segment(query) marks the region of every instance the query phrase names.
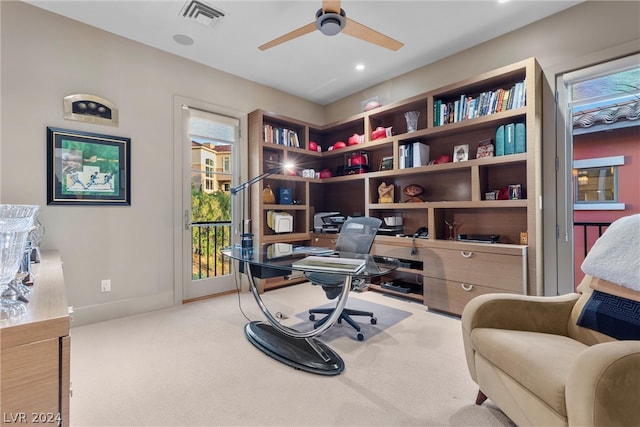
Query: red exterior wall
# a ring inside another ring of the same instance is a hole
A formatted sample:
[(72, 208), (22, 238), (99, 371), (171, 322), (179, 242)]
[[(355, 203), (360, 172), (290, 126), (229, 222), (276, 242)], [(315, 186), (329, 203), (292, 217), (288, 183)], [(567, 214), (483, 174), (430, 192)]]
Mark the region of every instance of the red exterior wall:
[[(574, 222), (605, 222), (610, 223), (621, 217), (640, 213), (640, 125), (626, 128), (574, 136), (574, 160), (579, 160), (615, 156), (624, 156), (624, 165), (618, 167), (618, 202), (625, 204), (625, 210), (610, 210), (574, 211)], [(574, 267), (575, 287), (579, 284), (584, 275), (580, 267), (584, 259), (585, 248), (582, 227), (574, 227)], [(598, 228), (589, 228), (587, 238), (587, 250), (591, 247), (598, 237)]]

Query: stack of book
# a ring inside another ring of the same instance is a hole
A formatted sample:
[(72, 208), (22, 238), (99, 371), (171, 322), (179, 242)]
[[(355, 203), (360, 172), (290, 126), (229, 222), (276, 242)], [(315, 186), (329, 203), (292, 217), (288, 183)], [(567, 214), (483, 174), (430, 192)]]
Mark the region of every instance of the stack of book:
[(511, 123), (499, 126), (496, 131), (495, 146), (495, 155), (498, 156), (523, 153), (526, 153), (526, 128), (524, 123)]
[(526, 104), (526, 80), (517, 83), (508, 89), (501, 88), (496, 90), (483, 92), (476, 96), (460, 95), (459, 99), (447, 102), (442, 100), (438, 100), (434, 101), (434, 126), (440, 126), (445, 124), (458, 122), (513, 109), (524, 107)]
[(420, 142), (414, 142), (399, 146), (399, 169), (409, 168), (427, 165), (430, 160), (430, 145)]
[(281, 127), (274, 126), (269, 124), (264, 124), (263, 135), (265, 142), (270, 143), (292, 147), (300, 148), (300, 142), (297, 131)]

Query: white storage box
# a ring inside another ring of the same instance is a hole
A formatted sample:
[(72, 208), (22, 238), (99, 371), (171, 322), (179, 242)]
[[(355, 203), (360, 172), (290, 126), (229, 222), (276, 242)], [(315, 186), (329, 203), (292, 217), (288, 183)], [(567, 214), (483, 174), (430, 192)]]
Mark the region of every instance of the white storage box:
[(267, 224), (274, 232), (279, 233), (289, 233), (293, 231), (293, 216), (287, 212), (273, 211), (267, 211)]

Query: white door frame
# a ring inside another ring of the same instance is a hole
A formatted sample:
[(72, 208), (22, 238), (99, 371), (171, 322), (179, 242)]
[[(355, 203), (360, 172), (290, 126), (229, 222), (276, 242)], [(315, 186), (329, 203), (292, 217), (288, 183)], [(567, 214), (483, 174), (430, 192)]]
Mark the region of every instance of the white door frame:
[[(174, 186), (173, 190), (174, 200), (174, 304), (181, 304), (186, 298), (187, 285), (191, 282), (191, 231), (185, 227), (186, 220), (183, 206), (191, 201), (191, 193), (184, 188), (190, 188), (190, 179), (189, 185), (185, 185), (185, 172), (191, 169), (190, 151), (186, 150), (183, 140), (183, 105), (205, 111), (237, 118), (240, 122), (239, 144), (232, 158), (232, 171), (241, 171), (232, 175), (232, 186), (238, 185), (247, 171), (247, 114), (239, 111), (191, 98), (174, 95), (174, 151), (173, 176)], [(235, 213), (239, 211), (241, 204), (238, 198), (233, 198), (232, 203), (232, 242), (238, 242), (241, 234), (239, 221), (234, 220), (238, 217)], [(233, 269), (233, 274), (238, 274)]]
[[(573, 272), (573, 204), (566, 203), (565, 179), (562, 174), (571, 173), (571, 169), (567, 170), (567, 165), (572, 165), (572, 158), (567, 159), (566, 120), (563, 116), (566, 100), (558, 100), (556, 94), (559, 90), (557, 82), (563, 74), (630, 55), (638, 53), (638, 41), (634, 40), (583, 56), (577, 57), (561, 63), (546, 67), (544, 71), (543, 111), (554, 111), (543, 116), (543, 195), (543, 232), (544, 296), (562, 295), (574, 291)], [(566, 217), (571, 219), (570, 227), (566, 225)], [(559, 105), (564, 110), (559, 113)], [(571, 265), (570, 271), (565, 270)], [(571, 157), (573, 150), (569, 150)], [(558, 102), (564, 102), (564, 106)], [(567, 205), (571, 210), (567, 211)]]

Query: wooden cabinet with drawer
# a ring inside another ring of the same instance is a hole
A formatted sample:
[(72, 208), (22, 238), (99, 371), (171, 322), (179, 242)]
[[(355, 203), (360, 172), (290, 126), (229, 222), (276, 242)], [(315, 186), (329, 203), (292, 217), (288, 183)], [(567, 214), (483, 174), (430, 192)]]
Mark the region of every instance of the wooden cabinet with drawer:
[(395, 258), (399, 260), (400, 266), (390, 274), (373, 279), (373, 283), (370, 284), (370, 289), (420, 302), (423, 302), (424, 298), (423, 285), (424, 281), (423, 272), (423, 248), (426, 243), (426, 239), (401, 238), (380, 235), (376, 237), (370, 253), (377, 256), (382, 256)]
[(70, 318), (60, 257), (57, 252), (44, 252), (41, 263), (33, 265), (35, 279), (27, 312), (19, 317), (1, 321), (0, 330), (0, 372), (1, 376), (0, 389), (0, 406), (3, 418), (0, 425), (18, 424), (25, 425), (37, 425), (35, 424), (69, 426), (70, 380), (70, 347), (69, 326)]
[(430, 308), (454, 314), (460, 315), (466, 303), (476, 296), (488, 293), (504, 292), (526, 294), (527, 288), (527, 247), (519, 245), (507, 245), (497, 244), (493, 245), (452, 242), (450, 247), (429, 247), (422, 250), (424, 261), (424, 302)]
[(311, 246), (321, 247), (325, 247), (329, 248), (334, 249), (338, 238), (338, 233), (313, 233), (311, 236)]

